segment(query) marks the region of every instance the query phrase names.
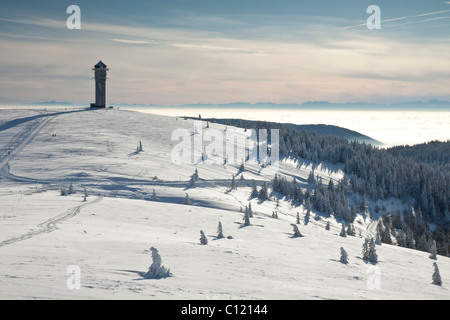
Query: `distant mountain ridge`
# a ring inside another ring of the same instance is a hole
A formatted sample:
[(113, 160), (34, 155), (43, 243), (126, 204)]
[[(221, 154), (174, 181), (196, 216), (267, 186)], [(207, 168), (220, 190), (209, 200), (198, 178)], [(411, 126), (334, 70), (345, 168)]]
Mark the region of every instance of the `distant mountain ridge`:
[(170, 106), (137, 104), (119, 104), (111, 103), (115, 106), (134, 107), (175, 108), (183, 108), (202, 109), (206, 108), (243, 109), (302, 109), (309, 110), (313, 109), (318, 110), (379, 110), (383, 111), (396, 110), (401, 110), (418, 111), (422, 110), (427, 111), (450, 111), (450, 101), (432, 100), (426, 101), (414, 101), (399, 103), (392, 103), (386, 104), (362, 102), (355, 102), (337, 103), (326, 101), (311, 101), (299, 104), (293, 103), (284, 103), (262, 102), (253, 103), (245, 102), (238, 102), (218, 104), (207, 104), (201, 103), (193, 104), (171, 105)]
[(74, 105), (72, 104), (74, 103), (66, 102), (50, 101), (47, 102), (35, 102), (30, 104), (33, 105), (44, 105), (42, 106), (49, 105), (66, 106)]

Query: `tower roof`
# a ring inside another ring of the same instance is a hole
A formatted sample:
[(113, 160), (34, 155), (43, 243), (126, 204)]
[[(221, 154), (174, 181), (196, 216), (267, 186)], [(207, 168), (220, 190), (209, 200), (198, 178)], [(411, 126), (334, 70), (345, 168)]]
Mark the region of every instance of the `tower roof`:
[(101, 60), (93, 67), (97, 69), (98, 68), (107, 68), (107, 67)]

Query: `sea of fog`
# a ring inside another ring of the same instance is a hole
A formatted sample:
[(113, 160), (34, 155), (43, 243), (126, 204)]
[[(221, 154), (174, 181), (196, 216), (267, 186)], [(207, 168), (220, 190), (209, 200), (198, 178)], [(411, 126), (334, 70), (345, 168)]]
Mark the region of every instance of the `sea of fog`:
[[(436, 140), (445, 141), (450, 140), (450, 111), (388, 111), (358, 110), (315, 110), (269, 109), (249, 109), (187, 108), (141, 107), (119, 106), (120, 109), (131, 110), (147, 113), (172, 116), (183, 116), (209, 118), (235, 118), (298, 124), (321, 124), (334, 125), (356, 131), (384, 143), (386, 147), (407, 144), (412, 145)], [(74, 108), (73, 106), (61, 107), (51, 105), (47, 106), (0, 106), (0, 109), (22, 108), (45, 109), (62, 108), (67, 109)]]
[(298, 124), (321, 124), (334, 125), (356, 131), (384, 143), (386, 147), (407, 144), (411, 145), (436, 140), (445, 141), (450, 140), (450, 111), (402, 111), (326, 110), (294, 110), (290, 109), (276, 110), (260, 109), (256, 110), (248, 109), (189, 109), (134, 107), (125, 107), (142, 112), (173, 116), (187, 116), (196, 117), (200, 114), (202, 118), (236, 118)]

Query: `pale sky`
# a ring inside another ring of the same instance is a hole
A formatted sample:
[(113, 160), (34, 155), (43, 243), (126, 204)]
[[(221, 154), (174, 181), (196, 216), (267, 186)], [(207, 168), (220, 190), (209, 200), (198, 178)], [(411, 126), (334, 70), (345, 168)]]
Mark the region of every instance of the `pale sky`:
[[(450, 2), (430, 0), (332, 1), (270, 0), (183, 0), (133, 1), (91, 0), (59, 1), (19, 1), (2, 2), (0, 14), (0, 103), (26, 103), (52, 100), (86, 104), (94, 101), (94, 84), (92, 68), (100, 59), (110, 68), (107, 86), (107, 102), (112, 103), (174, 105), (200, 103), (262, 102), (297, 103), (312, 101), (389, 103), (431, 99), (450, 100)], [(381, 8), (381, 30), (368, 30), (366, 20), (371, 16), (365, 11), (373, 3)], [(69, 30), (65, 23), (70, 16), (65, 9), (74, 4), (81, 8), (81, 30)]]

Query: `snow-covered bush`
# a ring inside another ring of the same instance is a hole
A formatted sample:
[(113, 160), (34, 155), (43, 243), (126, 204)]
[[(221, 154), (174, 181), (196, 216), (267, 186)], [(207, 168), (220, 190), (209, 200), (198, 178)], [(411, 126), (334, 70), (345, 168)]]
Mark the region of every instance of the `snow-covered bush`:
[(142, 274), (143, 278), (148, 279), (159, 279), (168, 277), (172, 276), (172, 274), (169, 269), (165, 268), (162, 264), (162, 260), (159, 254), (157, 249), (153, 247), (150, 248), (152, 254), (152, 258), (153, 262), (146, 273)]

